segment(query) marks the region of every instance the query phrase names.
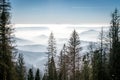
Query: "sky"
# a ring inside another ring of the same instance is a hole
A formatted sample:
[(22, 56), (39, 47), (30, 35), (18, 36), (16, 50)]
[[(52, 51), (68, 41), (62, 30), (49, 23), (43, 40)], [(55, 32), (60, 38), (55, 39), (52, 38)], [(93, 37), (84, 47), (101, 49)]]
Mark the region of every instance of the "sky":
[(11, 12), (12, 14), (12, 23), (17, 24), (84, 24), (82, 25), (86, 24), (87, 25), (92, 24), (105, 25), (110, 23), (111, 15), (111, 14), (114, 10), (116, 8), (120, 9), (120, 0), (10, 0), (12, 8)]

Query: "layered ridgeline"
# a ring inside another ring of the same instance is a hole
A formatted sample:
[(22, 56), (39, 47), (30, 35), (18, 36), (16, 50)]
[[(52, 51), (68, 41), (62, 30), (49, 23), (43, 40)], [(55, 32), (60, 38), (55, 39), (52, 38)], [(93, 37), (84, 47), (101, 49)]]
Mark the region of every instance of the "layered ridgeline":
[[(47, 61), (47, 44), (49, 36), (48, 34), (39, 33), (40, 34), (35, 34), (35, 35), (29, 38), (23, 38), (22, 36), (20, 37), (19, 35), (15, 37), (19, 37), (14, 39), (16, 39), (17, 48), (19, 51), (19, 52), (24, 54), (25, 63), (29, 65), (33, 66), (37, 68), (39, 67), (40, 68), (44, 68), (44, 64), (47, 63), (44, 61)], [(81, 46), (83, 48), (81, 52), (82, 52), (81, 55), (86, 53), (88, 51), (88, 47), (89, 43), (94, 42), (95, 44), (98, 40), (99, 42), (99, 34), (101, 30), (101, 27), (97, 28), (99, 27), (95, 27), (88, 29), (90, 28), (79, 27), (77, 28), (80, 28), (76, 30), (79, 32), (78, 35), (80, 36)], [(60, 31), (61, 32), (60, 34), (65, 36), (57, 37), (56, 39), (57, 55), (57, 56), (59, 55), (62, 48), (64, 44), (64, 43), (68, 44), (67, 42), (69, 41), (69, 37), (71, 33), (71, 32), (67, 34), (64, 35), (64, 32)], [(49, 30), (44, 33), (50, 33), (50, 31)], [(28, 32), (27, 34), (28, 34), (31, 32), (29, 30)], [(84, 31), (81, 31), (83, 28), (84, 28)], [(56, 35), (54, 34), (56, 37), (57, 35), (56, 33)], [(29, 29), (29, 28), (28, 26), (28, 31)], [(36, 33), (36, 28), (35, 31)], [(16, 33), (17, 35), (17, 30)], [(49, 26), (47, 27), (49, 28)], [(74, 29), (73, 27), (72, 29)], [(24, 30), (24, 27), (23, 28)], [(80, 32), (79, 31), (80, 29)]]

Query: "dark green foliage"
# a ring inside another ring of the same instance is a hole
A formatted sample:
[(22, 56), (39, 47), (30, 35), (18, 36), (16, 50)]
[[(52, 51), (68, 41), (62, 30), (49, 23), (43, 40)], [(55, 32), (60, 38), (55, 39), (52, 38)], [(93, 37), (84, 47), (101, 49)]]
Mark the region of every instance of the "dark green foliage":
[(14, 52), (15, 52), (14, 49), (12, 42), (13, 42), (12, 29), (10, 25), (10, 11), (9, 13), (10, 7), (10, 3), (6, 0), (0, 0), (0, 79), (3, 80), (17, 80), (15, 68), (13, 60)]
[(59, 67), (58, 76), (58, 80), (62, 80), (63, 78), (63, 73), (64, 75), (63, 70), (63, 52), (61, 50), (59, 60)]
[(80, 80), (80, 50), (81, 50), (79, 37), (77, 32), (74, 30), (71, 36), (69, 41), (69, 45), (67, 47), (64, 45), (62, 50), (61, 51), (59, 59), (59, 66), (58, 64), (59, 67), (58, 74), (59, 72), (58, 76), (58, 80)]
[(41, 80), (41, 77), (39, 69), (37, 69), (35, 76), (35, 80)]
[(90, 69), (89, 65), (90, 67), (89, 62), (90, 62), (89, 58), (89, 54), (87, 52), (87, 54), (83, 56), (83, 67), (81, 73), (81, 77), (82, 75), (81, 79), (84, 80), (90, 80)]
[[(81, 50), (79, 37), (77, 32), (74, 30), (69, 40), (68, 50), (69, 64), (71, 67), (70, 69), (72, 74), (71, 75), (71, 79), (73, 80), (77, 80), (76, 77), (76, 71), (78, 70), (79, 72), (80, 64), (79, 66), (80, 62), (80, 50)], [(79, 79), (78, 78), (78, 80), (79, 80)]]
[(82, 79), (81, 76), (82, 75), (80, 70), (76, 70), (75, 76), (76, 80), (81, 80)]
[(66, 56), (67, 49), (65, 43), (62, 50), (60, 53), (59, 62), (58, 66), (59, 66), (58, 76), (58, 80), (67, 80), (68, 75), (66, 74), (68, 74), (68, 70), (67, 69), (68, 66), (67, 63), (68, 65), (67, 60), (67, 54)]
[(57, 76), (56, 65), (54, 59), (54, 58), (56, 54), (56, 44), (55, 39), (53, 33), (51, 33), (49, 38), (48, 45), (48, 60), (46, 73), (47, 75), (45, 76), (49, 77), (46, 79), (51, 80), (57, 80)]
[(101, 56), (101, 52), (100, 54), (99, 50), (96, 50), (93, 54), (92, 62), (93, 76), (93, 80), (101, 80), (102, 76), (102, 69)]
[(33, 69), (31, 67), (28, 72), (27, 80), (34, 80)]
[(48, 80), (48, 77), (46, 73), (44, 73), (44, 75), (42, 79), (43, 80)]
[(57, 80), (57, 74), (55, 65), (54, 58), (52, 57), (49, 64), (49, 74), (48, 79), (51, 80)]
[(120, 35), (119, 37), (120, 31), (120, 14), (119, 14), (117, 9), (115, 9), (115, 10), (112, 14), (111, 27), (109, 32), (110, 36), (109, 34), (111, 40), (111, 44), (110, 55), (110, 62), (109, 60), (110, 66), (109, 64), (110, 68), (110, 74), (111, 80), (120, 80), (120, 63), (119, 65), (120, 59)]
[(19, 54), (16, 65), (16, 69), (18, 76), (18, 80), (26, 80), (26, 74), (25, 65), (24, 61), (23, 54)]
[(105, 35), (103, 30), (103, 26), (101, 29), (100, 38), (100, 46), (99, 51), (101, 58), (100, 57), (101, 61), (101, 70), (100, 68), (101, 72), (101, 79), (104, 80), (109, 80), (108, 74), (109, 76), (108, 71), (109, 73), (108, 68), (108, 62), (109, 62), (108, 58), (107, 54), (108, 56), (108, 48), (106, 48), (105, 39)]

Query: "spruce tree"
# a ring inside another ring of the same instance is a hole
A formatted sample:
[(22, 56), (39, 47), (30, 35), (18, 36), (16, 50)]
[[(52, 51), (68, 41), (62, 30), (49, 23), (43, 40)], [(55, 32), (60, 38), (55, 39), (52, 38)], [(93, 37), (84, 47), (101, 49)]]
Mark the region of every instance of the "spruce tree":
[(100, 59), (99, 50), (95, 50), (93, 54), (92, 61), (92, 70), (93, 76), (93, 80), (100, 80), (102, 78), (98, 77), (101, 75), (99, 75), (100, 71), (99, 71), (101, 64)]
[[(76, 70), (79, 70), (80, 66), (79, 63), (80, 65), (80, 50), (81, 50), (79, 37), (77, 32), (74, 30), (71, 37), (70, 38), (68, 48), (68, 52), (67, 52), (69, 59), (69, 64), (70, 68), (71, 72), (70, 70), (71, 74), (70, 77), (72, 80), (76, 80)], [(77, 66), (76, 67), (76, 65), (77, 65)], [(79, 79), (78, 78), (78, 80), (79, 80)]]
[(84, 55), (82, 61), (83, 61), (83, 65), (81, 73), (82, 77), (81, 76), (82, 80), (90, 80), (90, 72), (89, 61), (90, 63), (89, 57), (89, 53), (88, 53)]
[(28, 72), (27, 80), (34, 80), (33, 69), (31, 67)]
[(111, 26), (109, 32), (110, 36), (109, 34), (111, 40), (111, 44), (110, 55), (110, 62), (109, 60), (110, 66), (109, 64), (110, 68), (110, 74), (111, 80), (120, 80), (120, 66), (119, 61), (120, 63), (120, 35), (119, 37), (120, 31), (120, 15), (117, 9), (115, 9), (115, 10), (112, 14)]
[(53, 57), (52, 57), (49, 64), (49, 74), (48, 79), (51, 80), (57, 80), (57, 73), (55, 64), (54, 59)]
[[(104, 80), (109, 80), (108, 73), (108, 60), (107, 56), (108, 52), (108, 46), (107, 47), (106, 45), (106, 41), (105, 43), (106, 37), (106, 36), (104, 32), (103, 27), (101, 28), (100, 39), (100, 48), (99, 46), (100, 53), (101, 59), (100, 57), (101, 61), (101, 66), (100, 64), (101, 68), (99, 69), (101, 72), (101, 79)], [(107, 46), (108, 44), (108, 43), (107, 41)]]
[(41, 80), (40, 70), (38, 68), (35, 75), (35, 80)]
[[(93, 53), (91, 59), (92, 57), (91, 61), (92, 59), (92, 79), (95, 80), (108, 80), (105, 67), (104, 68), (105, 64), (103, 61), (104, 60), (103, 56), (101, 52), (101, 47), (100, 49), (96, 49)], [(103, 72), (103, 70), (104, 70), (104, 71)]]
[(47, 71), (48, 75), (47, 73), (48, 79), (49, 80), (57, 80), (57, 78), (56, 65), (54, 60), (56, 53), (56, 43), (53, 33), (51, 33), (48, 41), (48, 65), (47, 63), (48, 68)]
[(47, 47), (48, 51), (48, 54), (49, 58), (55, 57), (56, 53), (56, 42), (53, 34), (52, 31), (49, 37), (48, 44), (48, 49)]
[(68, 74), (67, 65), (67, 59), (66, 61), (67, 57), (67, 54), (66, 56), (67, 49), (65, 43), (63, 47), (63, 48), (60, 53), (59, 60), (59, 64), (58, 65), (59, 67), (58, 74), (59, 72), (58, 76), (58, 80), (67, 80), (68, 75), (66, 74)]
[(16, 69), (18, 76), (18, 80), (26, 80), (26, 74), (25, 65), (24, 61), (23, 54), (19, 54), (18, 57), (16, 65)]
[(8, 0), (0, 0), (0, 79), (3, 80), (17, 80), (16, 75), (15, 68), (13, 60), (14, 54), (15, 50), (14, 52), (14, 47), (12, 42), (14, 41), (13, 39), (12, 32), (13, 30), (10, 25), (10, 4)]
[(63, 52), (61, 50), (60, 55), (58, 65), (59, 66), (58, 75), (58, 80), (62, 80), (63, 71), (62, 66), (63, 68)]
[(105, 55), (104, 44), (104, 35), (103, 26), (101, 29), (100, 36), (100, 40), (99, 38), (100, 42), (100, 47), (98, 49), (98, 57), (97, 62), (98, 60), (97, 67), (99, 68), (98, 73), (98, 80), (101, 80), (99, 79), (105, 80), (106, 75), (105, 77), (106, 74), (104, 73), (106, 73), (105, 70), (105, 57), (106, 59)]

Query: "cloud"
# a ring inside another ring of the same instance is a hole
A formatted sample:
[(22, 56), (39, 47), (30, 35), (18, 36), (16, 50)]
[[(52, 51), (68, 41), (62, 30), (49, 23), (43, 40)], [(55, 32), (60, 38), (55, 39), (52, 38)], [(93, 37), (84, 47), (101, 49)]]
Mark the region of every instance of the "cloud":
[(34, 27), (17, 27), (16, 30), (21, 31), (27, 31), (40, 30), (49, 30), (49, 28), (47, 27), (38, 27), (34, 26), (36, 27), (32, 26)]

